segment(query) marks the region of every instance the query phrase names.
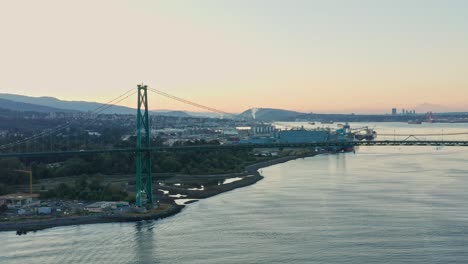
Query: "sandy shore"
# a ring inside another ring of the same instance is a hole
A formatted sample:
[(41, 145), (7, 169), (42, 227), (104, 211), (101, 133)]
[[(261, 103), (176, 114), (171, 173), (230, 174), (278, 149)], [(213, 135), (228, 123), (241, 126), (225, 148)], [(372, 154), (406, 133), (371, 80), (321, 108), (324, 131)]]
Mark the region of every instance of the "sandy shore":
[[(299, 158), (298, 156), (288, 156), (247, 166), (244, 172), (240, 173), (216, 175), (177, 175), (165, 181), (159, 188), (174, 194), (184, 195), (188, 199), (202, 199), (245, 186), (251, 185), (264, 178), (258, 171), (259, 169)], [(13, 222), (0, 222), (0, 231), (17, 231), (18, 234), (24, 234), (27, 232), (60, 226), (118, 222), (129, 222), (147, 220), (156, 220), (172, 216), (180, 212), (186, 206), (175, 204), (173, 199), (162, 193), (157, 191), (154, 198), (157, 199), (168, 208), (153, 213), (112, 216), (78, 216), (51, 218), (39, 220), (29, 220)], [(183, 186), (204, 185), (202, 184), (210, 185), (206, 189), (200, 190), (193, 190), (193, 188), (184, 188)], [(242, 179), (226, 184), (219, 184), (219, 182), (234, 177), (238, 177)], [(179, 186), (174, 186), (175, 182)]]

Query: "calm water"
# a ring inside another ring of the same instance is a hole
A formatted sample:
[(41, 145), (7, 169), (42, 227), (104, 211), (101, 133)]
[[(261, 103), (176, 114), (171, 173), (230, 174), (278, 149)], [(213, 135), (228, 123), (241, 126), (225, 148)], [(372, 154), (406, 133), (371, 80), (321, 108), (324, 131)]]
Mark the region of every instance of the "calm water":
[[(177, 216), (156, 222), (105, 224), (55, 228), (17, 237), (14, 232), (0, 233), (0, 263), (217, 263), (468, 263), (468, 148), (400, 147), (369, 147), (360, 149), (354, 154), (326, 155), (294, 161), (262, 169), (265, 179), (252, 186), (236, 190), (189, 205)], [(428, 125), (408, 127), (400, 124), (385, 124), (380, 127), (389, 131), (401, 127), (414, 132), (468, 130), (468, 125)]]

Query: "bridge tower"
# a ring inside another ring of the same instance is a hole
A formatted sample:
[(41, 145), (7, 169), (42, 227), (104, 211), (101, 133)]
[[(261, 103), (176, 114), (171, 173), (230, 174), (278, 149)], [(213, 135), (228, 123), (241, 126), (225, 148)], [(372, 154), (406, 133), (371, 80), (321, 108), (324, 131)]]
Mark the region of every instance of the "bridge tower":
[[(136, 205), (139, 207), (143, 206), (143, 194), (146, 193), (146, 204), (152, 208), (153, 203), (153, 186), (151, 156), (150, 146), (151, 136), (149, 121), (148, 107), (147, 86), (145, 85), (138, 85), (137, 128), (136, 155)], [(143, 175), (145, 175), (145, 187), (142, 186)]]

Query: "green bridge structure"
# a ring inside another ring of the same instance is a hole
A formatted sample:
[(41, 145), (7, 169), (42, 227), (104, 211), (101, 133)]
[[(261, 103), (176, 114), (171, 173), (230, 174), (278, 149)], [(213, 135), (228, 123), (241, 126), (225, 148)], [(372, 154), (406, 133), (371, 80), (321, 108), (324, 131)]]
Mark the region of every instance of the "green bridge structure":
[[(197, 107), (224, 115), (230, 115), (228, 113), (174, 96), (154, 89), (149, 88), (145, 85), (138, 85), (136, 91), (133, 89), (120, 96), (106, 104), (96, 109), (96, 113), (100, 113), (127, 98), (137, 93), (137, 109), (136, 146), (131, 148), (84, 149), (76, 150), (54, 151), (16, 152), (7, 150), (64, 130), (69, 127), (68, 123), (21, 140), (0, 146), (0, 158), (9, 158), (13, 157), (22, 158), (45, 157), (51, 157), (55, 156), (64, 157), (71, 156), (92, 155), (102, 153), (130, 153), (135, 155), (136, 159), (136, 206), (142, 207), (145, 201), (150, 205), (154, 204), (153, 197), (153, 182), (151, 158), (155, 153), (194, 150), (245, 149), (251, 150), (261, 148), (274, 148), (278, 149), (291, 148), (324, 148), (335, 147), (340, 148), (362, 146), (430, 146), (437, 147), (441, 146), (462, 147), (468, 147), (468, 141), (458, 140), (418, 140), (414, 135), (410, 135), (404, 140), (341, 141), (335, 141), (304, 143), (283, 143), (261, 144), (240, 144), (218, 145), (200, 145), (178, 146), (150, 147), (151, 136), (148, 107), (148, 90), (160, 95)], [(415, 140), (407, 140), (412, 137)], [(468, 133), (456, 133), (459, 134), (468, 134)], [(145, 194), (146, 198), (142, 196)]]
[(177, 151), (183, 151), (197, 149), (201, 150), (228, 149), (247, 149), (270, 148), (314, 148), (357, 146), (431, 146), (435, 147), (440, 146), (453, 146), (468, 147), (468, 141), (408, 141), (398, 140), (394, 141), (388, 140), (376, 140), (374, 141), (361, 141), (339, 142), (327, 141), (329, 142), (305, 143), (283, 143), (261, 144), (243, 144), (221, 145), (201, 145), (162, 147), (138, 148), (119, 148), (107, 149), (85, 150), (57, 151), (44, 152), (0, 153), (0, 158), (13, 157), (30, 157), (53, 156), (62, 156), (89, 155), (103, 153), (134, 153), (136, 156), (139, 153), (151, 153)]

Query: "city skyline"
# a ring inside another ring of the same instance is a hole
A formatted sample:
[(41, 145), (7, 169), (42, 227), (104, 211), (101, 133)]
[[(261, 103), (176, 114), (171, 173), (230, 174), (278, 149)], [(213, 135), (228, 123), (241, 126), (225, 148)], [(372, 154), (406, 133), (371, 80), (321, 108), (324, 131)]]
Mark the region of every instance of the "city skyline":
[[(379, 1), (297, 1), (286, 5), (276, 1), (207, 1), (201, 2), (163, 1), (86, 1), (66, 4), (60, 1), (20, 2), (2, 1), (0, 5), (0, 28), (3, 35), (0, 47), (0, 93), (12, 93), (33, 96), (52, 96), (60, 99), (104, 102), (142, 82), (150, 86), (181, 97), (230, 112), (241, 112), (249, 108), (280, 108), (305, 112), (356, 113), (389, 113), (392, 107), (414, 109), (421, 105), (435, 105), (451, 111), (468, 111), (468, 80), (463, 71), (468, 65), (468, 19), (465, 15), (468, 10), (468, 3), (460, 1)], [(159, 97), (149, 106), (153, 109), (170, 109), (195, 110)], [(127, 106), (134, 106), (134, 98), (122, 102)]]

